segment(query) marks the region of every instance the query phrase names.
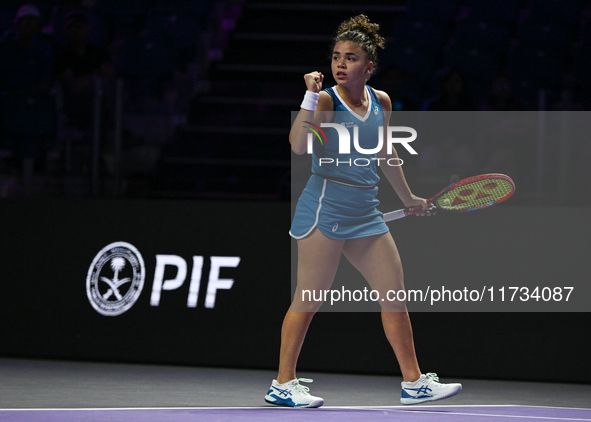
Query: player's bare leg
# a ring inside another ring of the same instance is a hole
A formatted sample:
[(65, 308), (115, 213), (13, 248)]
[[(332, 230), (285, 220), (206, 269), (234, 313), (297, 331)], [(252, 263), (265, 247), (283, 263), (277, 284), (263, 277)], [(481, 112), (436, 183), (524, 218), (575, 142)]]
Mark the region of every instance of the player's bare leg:
[(302, 300), (302, 291), (307, 290), (325, 290), (330, 288), (335, 276), (342, 251), (344, 241), (327, 238), (317, 228), (312, 233), (304, 239), (298, 240), (298, 263), (297, 286), (293, 302), (284, 319), (282, 331), (279, 370), (277, 381), (282, 383), (296, 378), (296, 367), (301, 348), (310, 323), (315, 313), (321, 306), (322, 302), (311, 302), (307, 300)]
[[(309, 388), (300, 384), (300, 382), (312, 382), (308, 379), (297, 379), (296, 374), (296, 367), (301, 348), (310, 323), (315, 313), (322, 306), (322, 301), (314, 301), (314, 296), (305, 299), (302, 295), (303, 290), (317, 291), (329, 289), (334, 279), (342, 251), (344, 241), (330, 239), (324, 236), (317, 228), (310, 235), (298, 241), (298, 283), (293, 302), (284, 319), (282, 330), (279, 370), (277, 379), (273, 380), (265, 398), (266, 402), (276, 405), (292, 407), (321, 407), (325, 401), (320, 397), (313, 396), (308, 392)], [(316, 293), (316, 299), (320, 298)]]
[[(395, 244), (389, 232), (382, 235), (347, 240), (343, 250), (346, 257), (361, 273), (368, 282), (371, 288), (379, 292), (381, 298), (385, 298), (389, 290), (400, 290), (404, 288), (402, 264)], [(385, 333), (390, 344), (393, 349), (401, 369), (404, 381), (416, 381), (421, 375), (415, 352), (412, 329), (405, 302), (393, 301), (380, 302), (382, 306), (382, 320)]]
[[(390, 302), (386, 300), (382, 303), (382, 320), (385, 332), (398, 360), (404, 380), (401, 384), (401, 404), (414, 404), (443, 399), (453, 396), (462, 390), (462, 385), (457, 383), (447, 384), (439, 383), (439, 378), (433, 373), (421, 374), (416, 357), (412, 330), (405, 302)], [(390, 234), (381, 235), (358, 239), (348, 240), (343, 251), (352, 264), (363, 274), (372, 289), (378, 291), (381, 298), (385, 298), (388, 290), (399, 290), (404, 289), (402, 266), (396, 246)]]

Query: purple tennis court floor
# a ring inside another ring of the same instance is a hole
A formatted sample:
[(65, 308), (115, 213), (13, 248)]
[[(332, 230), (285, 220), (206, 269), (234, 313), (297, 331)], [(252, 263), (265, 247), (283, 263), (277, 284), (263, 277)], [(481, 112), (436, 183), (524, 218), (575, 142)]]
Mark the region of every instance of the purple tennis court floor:
[(591, 421), (591, 409), (586, 409), (509, 405), (507, 406), (448, 406), (390, 407), (325, 407), (318, 409), (292, 409), (268, 407), (262, 408), (179, 408), (97, 409), (34, 409), (0, 410), (0, 421), (5, 422), (100, 422), (104, 421), (115, 422), (152, 422), (235, 421), (252, 422), (281, 420), (286, 422), (306, 420), (311, 422), (322, 421), (336, 422), (363, 421), (379, 422), (383, 421), (428, 422), (434, 421), (443, 422), (463, 421), (478, 422), (527, 420), (536, 421)]

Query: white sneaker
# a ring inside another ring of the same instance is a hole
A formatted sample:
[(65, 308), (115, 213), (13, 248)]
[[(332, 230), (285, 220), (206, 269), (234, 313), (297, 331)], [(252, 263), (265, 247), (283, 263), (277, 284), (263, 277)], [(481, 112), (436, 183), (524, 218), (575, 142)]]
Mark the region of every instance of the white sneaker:
[(435, 373), (422, 374), (416, 382), (402, 382), (401, 403), (408, 405), (443, 399), (456, 395), (462, 390), (462, 385), (458, 383), (446, 384), (438, 383), (439, 379)]
[(271, 404), (290, 407), (315, 408), (322, 406), (324, 402), (323, 398), (316, 397), (309, 394), (309, 388), (300, 384), (300, 382), (313, 382), (313, 380), (311, 379), (298, 378), (279, 385), (276, 380), (272, 380), (272, 384), (265, 397), (265, 401)]

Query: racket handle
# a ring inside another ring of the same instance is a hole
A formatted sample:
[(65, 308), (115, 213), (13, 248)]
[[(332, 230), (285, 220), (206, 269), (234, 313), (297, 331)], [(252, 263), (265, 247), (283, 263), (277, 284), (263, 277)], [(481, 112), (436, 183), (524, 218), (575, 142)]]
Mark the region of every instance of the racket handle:
[[(411, 208), (406, 208), (405, 211), (406, 215), (414, 215), (422, 211), (422, 207), (419, 205), (420, 206), (409, 207)], [(432, 212), (437, 210), (437, 207), (429, 202), (428, 203), (428, 207), (426, 211)]]
[(422, 209), (423, 208), (419, 205), (416, 206), (407, 208), (404, 210), (406, 215), (413, 215), (421, 211)]
[[(390, 212), (383, 214), (384, 222), (387, 222), (403, 218), (409, 215), (417, 214), (422, 208), (421, 206), (409, 207), (411, 208), (402, 209)], [(434, 211), (438, 208), (430, 203), (429, 206), (428, 211)]]
[(403, 218), (407, 216), (406, 211), (406, 209), (402, 209), (398, 210), (386, 213), (383, 216), (385, 222), (387, 222)]

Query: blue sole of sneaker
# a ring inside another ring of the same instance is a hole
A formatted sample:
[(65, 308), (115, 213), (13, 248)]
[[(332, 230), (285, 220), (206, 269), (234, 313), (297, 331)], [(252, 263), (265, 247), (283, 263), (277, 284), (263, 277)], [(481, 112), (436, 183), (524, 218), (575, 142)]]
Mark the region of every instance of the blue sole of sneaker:
[(296, 406), (292, 406), (279, 403), (269, 400), (265, 397), (265, 402), (277, 406), (287, 407), (296, 408), (316, 408), (321, 407), (324, 403), (324, 401), (316, 401), (311, 403), (307, 405)]
[(446, 399), (452, 397), (456, 395), (462, 391), (462, 387), (460, 386), (459, 390), (454, 391), (449, 394), (442, 396), (432, 398), (414, 399), (405, 398), (401, 398), (401, 403), (405, 405), (411, 405), (440, 400)]

